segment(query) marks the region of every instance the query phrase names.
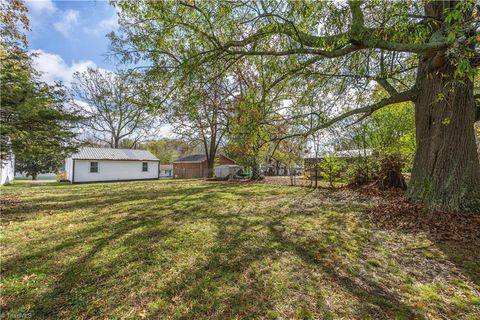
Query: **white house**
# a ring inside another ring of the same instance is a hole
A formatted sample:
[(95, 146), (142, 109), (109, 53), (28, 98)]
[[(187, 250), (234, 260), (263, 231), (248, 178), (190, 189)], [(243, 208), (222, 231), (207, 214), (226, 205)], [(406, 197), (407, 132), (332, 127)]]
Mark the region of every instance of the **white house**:
[(66, 159), (65, 167), (66, 177), (71, 183), (77, 183), (107, 181), (148, 180), (159, 178), (159, 159), (149, 152), (145, 150), (98, 148), (85, 147), (80, 149), (77, 153)]
[(6, 159), (2, 160), (0, 160), (0, 167), (1, 165), (0, 172), (0, 185), (8, 184), (14, 180), (14, 173), (15, 159), (13, 155), (12, 155)]

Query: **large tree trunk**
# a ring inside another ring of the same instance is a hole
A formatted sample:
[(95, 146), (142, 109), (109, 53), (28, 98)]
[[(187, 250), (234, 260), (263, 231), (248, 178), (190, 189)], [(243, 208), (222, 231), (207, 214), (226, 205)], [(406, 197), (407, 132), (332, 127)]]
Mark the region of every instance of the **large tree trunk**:
[(207, 154), (207, 178), (213, 178), (214, 176), (214, 170), (215, 166), (216, 156), (215, 142), (213, 140), (213, 144), (211, 140), (210, 147), (210, 148)]
[(473, 92), (473, 84), (467, 77), (460, 82), (454, 79), (455, 67), (437, 55), (433, 57), (423, 57), (418, 69), (417, 84), (420, 93), (415, 103), (415, 115), (417, 148), (408, 192), (411, 199), (427, 204), (430, 208), (451, 211), (480, 212), (480, 162), (477, 152), (474, 131), (475, 110)]
[(260, 169), (258, 165), (258, 164), (255, 163), (251, 168), (252, 170), (251, 180), (259, 180), (260, 178)]
[(114, 139), (113, 148), (117, 149), (118, 147), (119, 149), (119, 140), (116, 136)]
[(32, 173), (31, 177), (32, 175), (32, 179), (33, 181), (37, 180), (37, 173)]
[[(475, 130), (476, 134), (477, 148), (477, 152), (479, 155), (480, 158), (480, 122), (479, 120), (476, 124)], [(477, 120), (479, 116), (478, 115), (478, 108), (477, 111)]]
[(214, 174), (215, 158), (209, 158), (207, 162), (208, 166), (207, 171), (207, 178), (211, 178), (215, 175)]

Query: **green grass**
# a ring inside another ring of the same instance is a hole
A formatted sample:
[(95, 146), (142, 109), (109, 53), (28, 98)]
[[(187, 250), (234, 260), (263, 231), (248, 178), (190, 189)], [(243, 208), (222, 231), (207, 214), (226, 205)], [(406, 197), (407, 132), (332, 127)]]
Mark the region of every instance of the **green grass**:
[(331, 191), (260, 184), (225, 184), (212, 182), (171, 180), (161, 181), (75, 185), (57, 184), (32, 186), (26, 183), (17, 183), (0, 189), (2, 196), (2, 275), (1, 302), (3, 318), (120, 319), (160, 318), (165, 319), (406, 319), (474, 319), (480, 316), (480, 256), (478, 244), (440, 243), (423, 250), (414, 249), (430, 243), (426, 235), (374, 229), (362, 218), (362, 211), (371, 204), (369, 199), (346, 191)]

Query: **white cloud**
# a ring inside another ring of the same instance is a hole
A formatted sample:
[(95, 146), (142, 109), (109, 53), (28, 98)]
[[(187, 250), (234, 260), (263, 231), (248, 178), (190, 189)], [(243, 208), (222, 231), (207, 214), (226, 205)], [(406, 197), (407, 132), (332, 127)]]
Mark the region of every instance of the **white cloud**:
[(162, 124), (164, 125), (161, 125), (160, 129), (157, 135), (157, 137), (161, 138), (163, 137), (172, 138), (176, 137), (173, 131), (173, 127), (171, 125), (167, 124)]
[(52, 13), (56, 11), (57, 9), (55, 5), (52, 0), (31, 0), (26, 2), (27, 5), (29, 9), (30, 9), (36, 13), (44, 13), (44, 12), (48, 13)]
[(64, 12), (63, 11), (61, 20), (55, 23), (54, 24), (54, 29), (61, 33), (66, 37), (68, 38), (73, 27), (74, 27), (79, 24), (78, 23), (80, 12), (76, 10), (68, 10)]
[(34, 50), (31, 52), (37, 55), (33, 58), (33, 62), (35, 69), (42, 73), (41, 78), (43, 82), (52, 83), (55, 81), (61, 81), (67, 84), (67, 85), (72, 82), (74, 73), (86, 71), (88, 67), (97, 68), (95, 62), (88, 60), (84, 60), (76, 62), (72, 62), (70, 65), (65, 62), (61, 56), (41, 50)]
[(116, 29), (118, 26), (118, 20), (116, 16), (113, 17), (108, 19), (104, 19), (100, 21), (98, 25), (100, 29), (111, 30)]
[(95, 111), (93, 107), (91, 105), (84, 101), (76, 99), (73, 99), (73, 101), (72, 108), (79, 109), (84, 112), (86, 113)]
[(114, 17), (104, 19), (98, 22), (95, 26), (91, 27), (85, 27), (84, 30), (85, 32), (97, 35), (104, 35), (109, 32), (112, 31), (116, 30), (118, 27), (118, 20), (116, 16), (112, 16)]

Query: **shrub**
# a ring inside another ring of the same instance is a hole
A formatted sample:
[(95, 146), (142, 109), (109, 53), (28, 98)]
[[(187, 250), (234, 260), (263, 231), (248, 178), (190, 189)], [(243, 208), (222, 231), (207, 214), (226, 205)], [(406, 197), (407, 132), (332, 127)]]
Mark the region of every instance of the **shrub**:
[(320, 171), (321, 175), (324, 179), (328, 180), (331, 187), (334, 187), (334, 182), (338, 181), (345, 166), (343, 159), (336, 156), (327, 156), (321, 160), (320, 165)]
[(381, 160), (381, 166), (377, 174), (377, 183), (381, 189), (395, 188), (399, 188), (405, 190), (407, 187), (405, 180), (402, 174), (402, 170), (405, 165), (405, 161), (401, 155), (397, 154), (395, 155), (393, 154), (384, 156)]
[(66, 181), (67, 179), (66, 172), (64, 171), (65, 172), (58, 173), (56, 179), (59, 182)]
[(348, 167), (346, 171), (347, 179), (351, 185), (364, 185), (369, 183), (373, 181), (375, 177), (379, 167), (377, 158), (372, 157), (357, 157), (349, 161)]

